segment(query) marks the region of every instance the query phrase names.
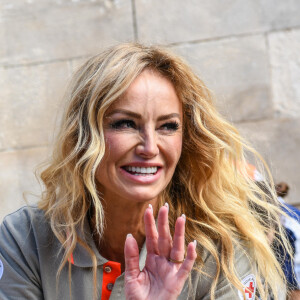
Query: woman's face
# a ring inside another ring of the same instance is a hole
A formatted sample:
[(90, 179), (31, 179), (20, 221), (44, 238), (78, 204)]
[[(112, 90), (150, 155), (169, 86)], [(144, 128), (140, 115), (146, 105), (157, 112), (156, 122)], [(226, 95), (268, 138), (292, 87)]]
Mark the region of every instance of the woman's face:
[(171, 82), (153, 70), (144, 70), (132, 83), (124, 95), (109, 108), (105, 116), (104, 127), (104, 132), (106, 143), (106, 154), (97, 169), (96, 176), (99, 191), (103, 194), (104, 201), (111, 201), (115, 199), (126, 199), (130, 201), (141, 202), (155, 199), (170, 181), (181, 154), (182, 144), (182, 106)]

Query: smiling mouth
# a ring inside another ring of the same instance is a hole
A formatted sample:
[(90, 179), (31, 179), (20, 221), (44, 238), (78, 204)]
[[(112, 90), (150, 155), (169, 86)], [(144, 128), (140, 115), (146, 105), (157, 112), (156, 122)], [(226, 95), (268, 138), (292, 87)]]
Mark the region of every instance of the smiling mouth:
[(148, 176), (155, 175), (160, 167), (140, 167), (126, 166), (121, 168), (125, 170), (125, 171), (133, 175), (140, 176)]

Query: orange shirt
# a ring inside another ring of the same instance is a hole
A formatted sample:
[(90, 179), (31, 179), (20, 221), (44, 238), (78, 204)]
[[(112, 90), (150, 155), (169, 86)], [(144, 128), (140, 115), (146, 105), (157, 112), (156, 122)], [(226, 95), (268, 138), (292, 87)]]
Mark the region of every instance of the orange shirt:
[[(101, 300), (108, 300), (111, 294), (114, 284), (116, 280), (121, 274), (121, 264), (117, 262), (111, 261), (109, 261), (103, 265), (103, 272), (102, 289)], [(73, 265), (74, 263), (74, 258), (72, 253), (71, 256), (69, 260)]]
[(121, 276), (121, 264), (117, 262), (111, 261), (109, 261), (103, 265), (103, 272), (102, 291), (101, 300), (108, 300), (110, 296), (112, 289), (117, 277)]

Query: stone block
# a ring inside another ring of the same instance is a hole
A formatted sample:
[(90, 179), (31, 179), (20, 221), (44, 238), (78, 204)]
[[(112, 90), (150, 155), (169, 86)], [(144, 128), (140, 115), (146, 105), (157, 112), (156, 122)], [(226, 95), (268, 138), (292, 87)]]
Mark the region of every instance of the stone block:
[(54, 1), (46, 0), (40, 1), (34, 0), (26, 1), (22, 0), (14, 1), (7, 1), (1, 0), (2, 8), (0, 15), (0, 20), (3, 33), (0, 32), (1, 43), (0, 58), (0, 64), (5, 65), (11, 65), (76, 57), (84, 56), (98, 52), (100, 48), (116, 42), (133, 40), (133, 32), (132, 9), (130, 0), (119, 1), (115, 0), (75, 1)]
[(63, 109), (62, 97), (67, 83), (70, 77), (71, 67), (70, 62), (58, 62), (55, 63), (35, 65), (4, 69), (0, 69), (0, 151), (6, 149), (29, 147), (45, 145), (49, 144), (53, 139), (53, 133), (60, 117), (59, 117)]
[[(36, 166), (46, 159), (49, 150), (46, 148), (34, 148), (8, 152), (0, 152), (0, 196), (1, 200), (0, 213), (0, 223), (4, 216), (14, 211), (23, 206), (27, 203), (32, 204), (37, 202), (41, 193), (41, 189), (39, 184), (35, 177), (34, 173)], [(26, 196), (26, 202), (23, 196), (24, 191)]]
[(266, 25), (257, 1), (248, 0), (244, 1), (233, 1), (227, 0), (223, 1), (211, 0), (200, 1), (196, 0), (185, 1), (177, 0), (170, 1), (166, 0), (141, 0), (136, 2), (136, 9), (138, 29), (138, 36), (141, 41), (148, 41), (160, 43), (173, 43), (209, 39), (248, 32), (255, 32), (267, 29)]
[(268, 60), (265, 38), (261, 35), (238, 38), (233, 38), (207, 42), (197, 43), (190, 43), (172, 47), (178, 54), (183, 55), (199, 76), (215, 94), (216, 98), (216, 103), (223, 115), (233, 121), (240, 121), (261, 119), (272, 115), (272, 106), (270, 92), (270, 84)]
[(287, 200), (291, 203), (300, 205), (300, 158), (299, 154), (300, 142), (300, 118), (295, 119), (275, 119), (256, 122), (236, 124), (242, 135), (247, 138), (262, 155), (271, 169), (275, 182), (286, 181), (290, 186), (290, 192)]
[(285, 116), (300, 117), (300, 36), (300, 29), (296, 30), (279, 32), (274, 32), (268, 35), (270, 58), (272, 85), (272, 89), (274, 108), (277, 116)]
[(278, 0), (265, 0), (261, 1), (257, 1), (261, 7), (262, 15), (269, 30), (278, 30), (290, 28), (294, 27), (298, 27), (300, 24), (300, 20), (299, 16), (300, 12), (300, 1), (296, 0), (284, 0), (286, 1)]
[(166, 44), (211, 39), (234, 35), (265, 32), (274, 29), (280, 29), (292, 26), (300, 26), (300, 20), (299, 16), (300, 8), (300, 2), (296, 0), (268, 0), (264, 1), (254, 0), (235, 0), (237, 1), (225, 0), (221, 1), (215, 0), (204, 0), (200, 1), (196, 0), (185, 1), (177, 0), (170, 1), (166, 0), (140, 0), (136, 2), (136, 10), (139, 40)]

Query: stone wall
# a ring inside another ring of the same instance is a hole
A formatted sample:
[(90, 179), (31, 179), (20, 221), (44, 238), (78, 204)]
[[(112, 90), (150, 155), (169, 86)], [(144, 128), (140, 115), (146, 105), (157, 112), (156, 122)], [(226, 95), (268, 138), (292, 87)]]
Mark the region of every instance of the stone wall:
[[(49, 155), (55, 127), (58, 123), (62, 93), (73, 71), (85, 58), (116, 42), (135, 40), (166, 45), (185, 57), (199, 75), (215, 93), (218, 107), (259, 150), (270, 165), (276, 181), (286, 180), (291, 186), (289, 201), (300, 204), (300, 157), (298, 153), (300, 140), (300, 0), (187, 0), (82, 0), (0, 0), (0, 200), (0, 218), (24, 204), (22, 192), (28, 191), (38, 194), (40, 189), (33, 172), (37, 164), (41, 163)], [(36, 197), (28, 195), (28, 202), (36, 201)]]

